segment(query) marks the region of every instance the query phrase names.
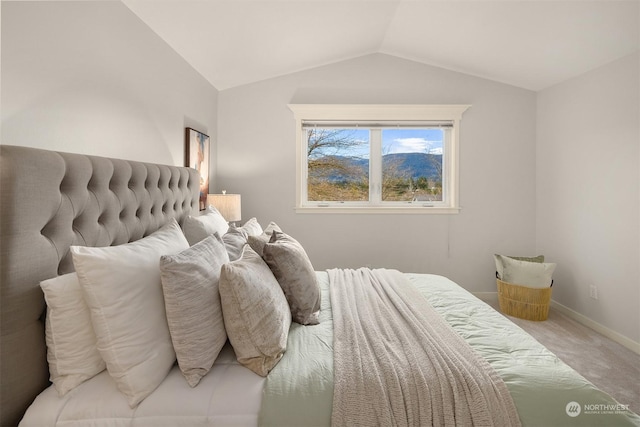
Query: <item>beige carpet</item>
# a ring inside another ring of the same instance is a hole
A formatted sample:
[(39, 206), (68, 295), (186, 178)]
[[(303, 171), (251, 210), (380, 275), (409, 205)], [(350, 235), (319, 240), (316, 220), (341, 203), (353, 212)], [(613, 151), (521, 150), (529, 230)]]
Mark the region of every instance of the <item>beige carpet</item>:
[[(507, 316), (511, 320), (544, 345), (566, 363), (598, 387), (613, 396), (619, 403), (627, 405), (635, 413), (640, 414), (640, 356), (632, 351), (551, 308), (548, 319), (541, 322), (529, 321)], [(500, 313), (498, 302), (486, 301)]]

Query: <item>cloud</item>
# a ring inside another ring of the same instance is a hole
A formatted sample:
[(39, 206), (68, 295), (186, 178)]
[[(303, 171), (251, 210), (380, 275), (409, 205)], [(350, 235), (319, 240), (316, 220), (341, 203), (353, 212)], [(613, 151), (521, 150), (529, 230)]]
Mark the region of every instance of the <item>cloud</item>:
[(442, 154), (443, 148), (442, 150), (441, 141), (435, 141), (417, 137), (410, 137), (406, 138), (398, 138), (394, 139), (392, 144), (389, 147), (389, 154), (396, 153), (417, 152), (421, 152), (433, 154)]

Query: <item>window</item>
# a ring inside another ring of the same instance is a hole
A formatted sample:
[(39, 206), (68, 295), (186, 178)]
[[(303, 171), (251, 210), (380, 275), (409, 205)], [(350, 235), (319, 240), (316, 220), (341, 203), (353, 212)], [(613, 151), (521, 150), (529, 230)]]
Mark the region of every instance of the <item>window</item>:
[(297, 129), (297, 211), (302, 212), (366, 212), (455, 213), (459, 211), (458, 192), (458, 127), (462, 114), (469, 106), (462, 105), (303, 105), (289, 105), (295, 116)]

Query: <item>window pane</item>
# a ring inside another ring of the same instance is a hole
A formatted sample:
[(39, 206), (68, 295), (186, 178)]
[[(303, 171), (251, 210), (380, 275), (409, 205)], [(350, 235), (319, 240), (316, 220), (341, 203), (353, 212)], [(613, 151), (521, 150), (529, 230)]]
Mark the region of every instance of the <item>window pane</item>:
[(308, 188), (308, 201), (369, 201), (369, 161), (370, 139), (369, 131), (360, 129), (326, 128), (307, 129)]
[(383, 129), (382, 136), (383, 157), (382, 162), (382, 201), (442, 201), (442, 190), (443, 152), (444, 130), (440, 128), (412, 129)]

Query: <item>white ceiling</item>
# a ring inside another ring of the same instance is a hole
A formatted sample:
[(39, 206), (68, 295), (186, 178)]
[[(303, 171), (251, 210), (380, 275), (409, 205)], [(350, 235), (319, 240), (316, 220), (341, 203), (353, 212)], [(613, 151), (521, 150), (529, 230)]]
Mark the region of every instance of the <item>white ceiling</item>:
[(540, 90), (640, 50), (640, 0), (566, 0), (497, 0), (186, 0), (122, 0), (128, 7), (220, 91), (233, 87), (376, 52), (388, 54), (533, 90)]

